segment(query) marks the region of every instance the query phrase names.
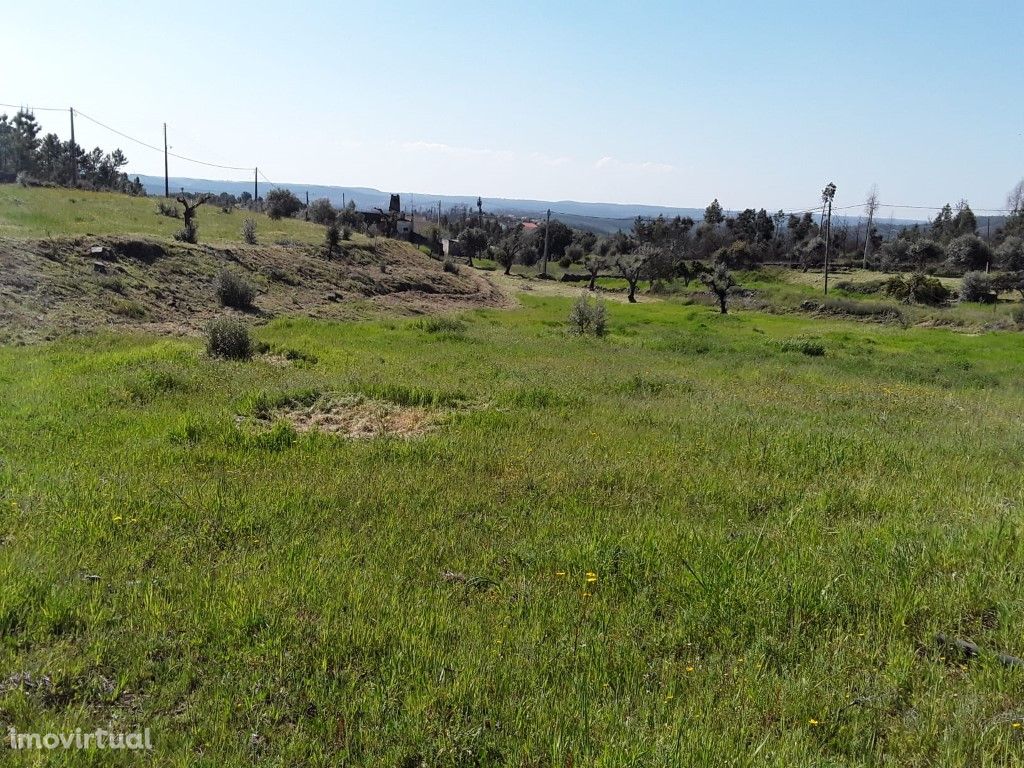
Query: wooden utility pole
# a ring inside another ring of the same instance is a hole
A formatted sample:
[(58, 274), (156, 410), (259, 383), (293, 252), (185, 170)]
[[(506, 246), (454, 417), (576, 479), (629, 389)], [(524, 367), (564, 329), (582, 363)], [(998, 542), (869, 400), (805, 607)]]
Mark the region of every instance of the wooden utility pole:
[(863, 269), (867, 270), (868, 264), (868, 260), (872, 247), (872, 235), (873, 219), (878, 207), (878, 193), (877, 186), (873, 186), (866, 201), (865, 205), (868, 216), (866, 228), (866, 233), (863, 257)]
[(548, 277), (547, 269), (548, 265), (550, 230), (550, 220), (551, 212), (549, 208), (546, 215), (545, 236), (543, 258), (543, 262), (542, 277)]
[(169, 189), (169, 176), (168, 153), (167, 130), (166, 121), (163, 125), (164, 143), (165, 176), (165, 197), (170, 198)]
[(827, 206), (826, 240), (825, 247), (824, 274), (824, 292), (827, 296), (828, 290), (829, 265), (831, 230), (831, 220), (833, 199), (836, 191), (836, 185), (833, 183), (829, 183), (823, 192), (823, 199), (824, 203), (823, 210)]
[(255, 207), (258, 200), (258, 166), (254, 170), (254, 189), (253, 202)]
[(73, 107), (69, 107), (70, 117), (70, 134), (72, 166), (72, 175), (73, 185), (77, 187), (78, 175), (77, 152), (77, 146), (75, 140), (74, 115), (74, 111)]

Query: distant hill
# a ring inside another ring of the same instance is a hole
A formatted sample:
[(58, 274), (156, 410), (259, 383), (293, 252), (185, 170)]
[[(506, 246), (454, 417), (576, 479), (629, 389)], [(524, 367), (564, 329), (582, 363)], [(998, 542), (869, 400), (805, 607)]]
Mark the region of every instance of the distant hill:
[[(592, 203), (573, 201), (547, 201), (526, 199), (482, 198), (484, 209), (489, 212), (540, 218), (549, 208), (553, 215), (568, 225), (601, 233), (630, 230), (636, 216), (688, 216), (697, 219), (703, 216), (703, 209), (607, 203)], [(359, 209), (387, 208), (391, 192), (368, 188), (283, 183), (276, 185), (290, 190), (303, 199), (308, 191), (310, 199), (325, 197), (338, 206), (353, 200)], [(253, 193), (253, 182), (242, 182), (170, 177), (170, 191), (226, 193), (239, 195), (243, 192)], [(400, 192), (404, 208), (414, 204), (418, 211), (440, 204), (446, 209), (456, 206), (476, 207), (476, 196), (435, 195), (417, 192)], [(139, 176), (148, 194), (161, 195), (164, 190), (164, 178), (155, 176)], [(259, 194), (263, 194), (270, 188), (261, 181)]]
[[(606, 234), (622, 231), (631, 231), (636, 216), (655, 217), (662, 215), (666, 217), (687, 216), (699, 222), (704, 214), (704, 208), (680, 208), (651, 205), (499, 198), (482, 198), (484, 211), (540, 219), (550, 208), (553, 217), (575, 228)], [(353, 200), (360, 211), (388, 207), (391, 191), (383, 191), (372, 188), (283, 183), (275, 186), (287, 188), (303, 199), (308, 191), (309, 199), (326, 198), (338, 206)], [(243, 192), (253, 193), (253, 182), (244, 182), (170, 177), (170, 191), (226, 193), (239, 195)], [(417, 192), (400, 192), (403, 208), (414, 205), (417, 211), (423, 211), (440, 202), (444, 209), (460, 206), (476, 207), (476, 196), (437, 195)], [(919, 222), (906, 219), (877, 220), (878, 229), (885, 234)], [(148, 194), (158, 195), (164, 192), (164, 178), (156, 176), (139, 176)], [(833, 221), (855, 225), (861, 220), (859, 216), (834, 216)], [(272, 186), (260, 181), (261, 197)], [(984, 229), (984, 222), (979, 219), (980, 226)]]

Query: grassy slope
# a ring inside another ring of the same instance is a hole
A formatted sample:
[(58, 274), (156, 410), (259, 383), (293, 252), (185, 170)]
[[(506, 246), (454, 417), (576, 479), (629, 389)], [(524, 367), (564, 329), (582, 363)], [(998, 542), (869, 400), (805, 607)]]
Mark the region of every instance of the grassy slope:
[[(263, 340), (320, 356), (312, 368), (211, 362), (193, 342), (114, 336), (0, 351), (0, 669), (51, 675), (55, 690), (0, 694), (0, 720), (26, 730), (96, 728), (113, 716), (151, 726), (162, 764), (272, 765), (496, 765), (867, 765), (1005, 765), (1021, 758), (1022, 676), (985, 659), (964, 668), (931, 648), (937, 630), (972, 637), (984, 646), (1022, 654), (1021, 458), (1024, 351), (1013, 334), (965, 335), (744, 313), (723, 318), (706, 308), (660, 303), (611, 307), (613, 334), (605, 341), (565, 336), (566, 299), (525, 297), (521, 311), (471, 313), (465, 334), (429, 334), (407, 321), (342, 324), (282, 319), (259, 331)], [(483, 405), (417, 442), (347, 442), (316, 436), (251, 436), (233, 420), (255, 391), (373, 390), (379, 383), (461, 394)], [(828, 350), (822, 359), (780, 350), (780, 340), (820, 336)], [(482, 578), (471, 585), (442, 581), (446, 569)]]
[[(133, 198), (122, 194), (46, 188), (27, 188), (16, 185), (0, 185), (0, 236), (38, 238), (53, 235), (146, 235), (170, 239), (182, 226), (182, 220), (159, 215), (156, 203), (164, 198)], [(246, 216), (257, 220), (257, 235), (261, 242), (272, 243), (282, 240), (316, 243), (324, 241), (323, 227), (303, 221), (290, 219), (274, 221), (265, 215), (237, 209), (225, 214), (213, 204), (200, 207), (197, 217), (200, 239), (204, 242), (241, 242), (241, 227)]]

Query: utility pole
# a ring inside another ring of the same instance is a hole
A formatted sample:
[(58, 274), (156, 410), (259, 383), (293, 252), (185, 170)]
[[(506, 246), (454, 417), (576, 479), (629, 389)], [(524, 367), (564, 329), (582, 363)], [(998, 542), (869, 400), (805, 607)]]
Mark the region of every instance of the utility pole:
[(831, 219), (833, 199), (836, 192), (836, 185), (833, 183), (829, 183), (824, 190), (822, 194), (823, 202), (823, 210), (827, 206), (826, 240), (824, 268), (824, 292), (827, 296), (828, 290), (829, 265), (831, 230)]
[(868, 269), (868, 259), (872, 249), (872, 233), (874, 217), (878, 207), (878, 190), (876, 185), (873, 185), (866, 200), (865, 207), (868, 215), (865, 233), (865, 240), (863, 256), (863, 269)]
[(546, 215), (545, 236), (543, 258), (543, 262), (542, 277), (546, 278), (548, 275), (547, 269), (548, 265), (549, 245), (550, 225), (550, 220), (551, 212), (549, 208)]
[(70, 106), (69, 110), (71, 113), (71, 180), (73, 186), (78, 186), (78, 144), (75, 143), (75, 110), (74, 106)]
[(72, 173), (73, 185), (77, 187), (78, 175), (77, 152), (77, 146), (75, 140), (74, 117), (74, 111), (73, 107), (69, 107), (70, 117), (70, 137), (71, 145)]
[(258, 166), (254, 170), (254, 189), (253, 202), (255, 207), (258, 200)]
[(168, 153), (167, 126), (166, 121), (163, 125), (164, 143), (165, 178), (165, 197), (170, 198), (169, 189), (169, 176)]

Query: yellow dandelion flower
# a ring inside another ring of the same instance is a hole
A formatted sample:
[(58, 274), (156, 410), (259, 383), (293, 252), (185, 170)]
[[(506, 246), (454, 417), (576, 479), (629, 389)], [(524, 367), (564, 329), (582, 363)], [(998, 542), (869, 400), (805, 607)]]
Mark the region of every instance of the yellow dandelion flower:
[(819, 725), (819, 721), (813, 718), (810, 718), (808, 722), (809, 722), (810, 725), (815, 726)]
[(587, 591), (583, 591), (582, 595), (585, 599), (586, 598), (591, 596), (591, 593)]
[(596, 582), (598, 578), (597, 574), (594, 572), (586, 572), (586, 581), (590, 583)]
[(121, 515), (116, 515), (111, 518), (115, 522), (119, 522), (123, 519)]
[(694, 671), (694, 667), (692, 666), (687, 666), (686, 669), (687, 672), (692, 672)]
[(566, 572), (564, 571), (556, 571), (555, 574), (557, 576), (562, 577), (566, 575)]
[(1022, 727), (1022, 724), (1019, 722), (1014, 722), (1013, 724), (1012, 722), (1012, 727), (1018, 729)]

